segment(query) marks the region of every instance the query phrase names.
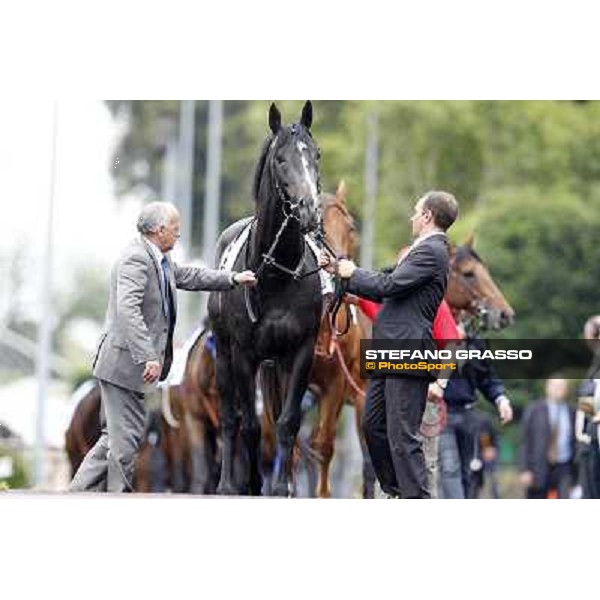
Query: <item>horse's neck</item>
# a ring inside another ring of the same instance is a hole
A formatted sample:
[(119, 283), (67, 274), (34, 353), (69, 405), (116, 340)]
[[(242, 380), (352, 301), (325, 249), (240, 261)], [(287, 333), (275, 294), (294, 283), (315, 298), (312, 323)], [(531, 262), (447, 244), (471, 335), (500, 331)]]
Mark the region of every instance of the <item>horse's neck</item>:
[[(256, 212), (256, 222), (252, 245), (250, 261), (254, 269), (262, 260), (263, 255), (268, 253), (282, 227), (285, 218), (274, 189), (269, 197), (260, 202)], [(304, 250), (304, 240), (297, 219), (291, 218), (281, 235), (278, 243), (272, 255), (277, 262), (289, 268), (294, 268), (300, 259)]]

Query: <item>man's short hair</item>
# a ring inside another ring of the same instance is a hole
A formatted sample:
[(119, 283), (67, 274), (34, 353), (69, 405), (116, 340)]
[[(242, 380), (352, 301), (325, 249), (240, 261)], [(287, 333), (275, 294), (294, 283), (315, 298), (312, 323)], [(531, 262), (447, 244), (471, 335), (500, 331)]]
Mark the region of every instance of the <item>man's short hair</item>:
[(587, 339), (600, 339), (600, 315), (596, 315), (589, 318), (586, 322), (584, 326), (584, 337)]
[(137, 229), (143, 235), (155, 232), (162, 226), (167, 226), (171, 217), (175, 214), (177, 214), (177, 210), (174, 205), (168, 202), (153, 202), (144, 206), (140, 213), (137, 223)]
[(458, 204), (454, 196), (448, 192), (432, 190), (426, 193), (423, 202), (422, 210), (430, 210), (433, 216), (434, 224), (445, 232), (454, 222), (458, 215)]

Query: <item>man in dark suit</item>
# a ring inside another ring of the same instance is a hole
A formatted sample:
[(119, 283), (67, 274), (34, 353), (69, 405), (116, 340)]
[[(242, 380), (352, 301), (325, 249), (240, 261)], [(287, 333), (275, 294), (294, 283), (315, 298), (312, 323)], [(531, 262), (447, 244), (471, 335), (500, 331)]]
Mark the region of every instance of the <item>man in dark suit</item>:
[[(411, 218), (414, 243), (392, 271), (383, 273), (359, 268), (350, 260), (340, 260), (337, 264), (337, 271), (342, 278), (348, 280), (348, 291), (384, 304), (373, 327), (373, 339), (409, 340), (416, 341), (425, 348), (435, 348), (432, 336), (432, 323), (446, 290), (449, 266), (446, 232), (458, 215), (458, 205), (453, 195), (442, 191), (430, 191), (417, 201)], [(418, 432), (425, 407), (431, 374), (372, 378), (369, 383), (363, 420), (364, 434), (374, 468), (383, 491), (392, 497), (413, 498), (430, 498), (421, 439)]]
[(132, 481), (135, 459), (141, 443), (146, 414), (144, 403), (145, 386), (166, 378), (172, 361), (172, 340), (177, 311), (176, 289), (196, 290), (228, 290), (239, 284), (254, 285), (255, 276), (250, 270), (240, 273), (179, 265), (173, 262), (169, 254), (179, 237), (180, 219), (177, 209), (170, 203), (154, 202), (142, 208), (137, 225), (140, 235), (127, 246), (112, 270), (109, 299), (104, 332), (101, 336), (93, 363), (94, 375), (99, 381), (101, 393), (101, 437), (88, 453), (76, 473), (70, 486), (70, 491), (102, 491), (117, 492), (132, 491)]
[(530, 404), (525, 411), (522, 420), (522, 429), (521, 482), (526, 488), (526, 494), (529, 499), (546, 499), (550, 490), (555, 490), (559, 498), (569, 498), (570, 492), (573, 482), (573, 462), (575, 454), (574, 412), (566, 403), (568, 391), (568, 380), (556, 377), (547, 380), (545, 398)]

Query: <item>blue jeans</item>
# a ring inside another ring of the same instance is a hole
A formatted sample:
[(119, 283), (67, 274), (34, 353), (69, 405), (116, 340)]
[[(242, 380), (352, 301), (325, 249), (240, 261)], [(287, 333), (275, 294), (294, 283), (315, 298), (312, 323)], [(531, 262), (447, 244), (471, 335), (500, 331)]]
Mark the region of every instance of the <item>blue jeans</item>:
[(448, 409), (447, 424), (440, 436), (440, 497), (450, 499), (463, 499), (469, 497), (471, 478), (470, 463), (478, 452), (477, 443), (477, 422), (472, 409), (468, 409), (456, 411)]

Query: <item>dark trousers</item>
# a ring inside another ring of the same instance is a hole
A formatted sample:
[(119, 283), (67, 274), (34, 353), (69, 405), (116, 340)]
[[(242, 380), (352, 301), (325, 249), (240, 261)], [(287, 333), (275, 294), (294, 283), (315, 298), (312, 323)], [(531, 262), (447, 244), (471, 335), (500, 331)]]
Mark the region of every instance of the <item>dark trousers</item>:
[(584, 492), (583, 497), (587, 499), (596, 499), (600, 498), (600, 452), (598, 444), (597, 427), (595, 423), (586, 428), (586, 433), (591, 434), (591, 442), (589, 445), (579, 444), (579, 455), (578, 459), (579, 469), (579, 476)]
[(427, 487), (427, 476), (419, 429), (425, 408), (428, 385), (427, 379), (415, 378), (388, 377), (371, 379), (367, 391), (363, 421), (363, 428), (367, 446), (376, 475), (384, 492), (404, 498), (431, 498)]
[(568, 499), (570, 495), (570, 489), (572, 485), (572, 465), (570, 461), (565, 463), (558, 463), (550, 466), (547, 481), (541, 486), (532, 487), (527, 489), (527, 499), (546, 499), (550, 490), (556, 490), (559, 499)]

